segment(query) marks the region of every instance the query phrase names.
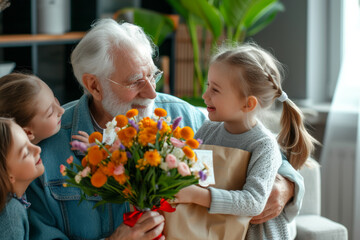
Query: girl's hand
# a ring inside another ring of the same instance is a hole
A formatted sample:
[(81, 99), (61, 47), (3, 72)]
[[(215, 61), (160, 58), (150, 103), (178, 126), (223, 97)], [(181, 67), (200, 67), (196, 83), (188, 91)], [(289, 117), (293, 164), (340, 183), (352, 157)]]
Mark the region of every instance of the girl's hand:
[[(88, 145), (89, 144), (88, 140), (89, 136), (86, 132), (82, 131), (78, 131), (79, 135), (74, 135), (73, 134), (72, 139), (77, 140), (84, 143)], [(71, 148), (71, 150), (76, 150), (78, 149)]]
[(205, 207), (209, 208), (211, 203), (211, 195), (210, 190), (194, 185), (192, 185), (182, 189), (175, 195), (176, 199), (172, 202), (175, 203), (192, 203)]

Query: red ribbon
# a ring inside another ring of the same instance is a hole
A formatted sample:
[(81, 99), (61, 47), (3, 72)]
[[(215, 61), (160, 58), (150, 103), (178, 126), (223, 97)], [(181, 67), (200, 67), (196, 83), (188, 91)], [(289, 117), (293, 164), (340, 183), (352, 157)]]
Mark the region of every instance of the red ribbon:
[[(129, 225), (127, 226), (133, 227), (141, 216), (146, 212), (142, 211), (141, 211), (135, 208), (136, 210), (133, 212), (125, 213), (123, 214), (124, 224)], [(159, 211), (159, 210), (167, 212), (173, 212), (177, 209), (172, 207), (171, 206), (165, 199), (161, 199), (159, 207), (153, 206), (154, 207), (150, 210), (153, 211)], [(155, 240), (159, 239), (162, 235), (161, 233), (160, 235), (153, 239)]]

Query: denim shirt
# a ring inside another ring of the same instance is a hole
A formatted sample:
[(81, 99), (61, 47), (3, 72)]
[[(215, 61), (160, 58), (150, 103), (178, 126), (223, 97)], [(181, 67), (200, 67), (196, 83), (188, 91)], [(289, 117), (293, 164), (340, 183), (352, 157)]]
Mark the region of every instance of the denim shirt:
[[(79, 130), (84, 131), (90, 134), (94, 131), (89, 111), (88, 102), (88, 96), (84, 95), (78, 100), (64, 105), (65, 112), (62, 118), (61, 130), (55, 135), (44, 140), (39, 144), (42, 149), (41, 155), (45, 168), (45, 173), (34, 181), (32, 182), (27, 191), (27, 196), (32, 205), (29, 210), (30, 232), (30, 239), (100, 239), (110, 236), (114, 231), (123, 221), (123, 213), (130, 211), (128, 203), (120, 204), (107, 204), (94, 209), (94, 206), (101, 198), (97, 196), (86, 197), (88, 201), (78, 202), (81, 198), (81, 193), (78, 188), (70, 187), (63, 187), (66, 177), (62, 176), (60, 172), (60, 165), (66, 163), (66, 159), (73, 155), (74, 162), (80, 164), (82, 157), (80, 153), (72, 151), (70, 148), (71, 135), (77, 135)], [(169, 95), (158, 93), (155, 102), (155, 106), (163, 108), (167, 111), (169, 116), (173, 119), (179, 116), (183, 118), (181, 126), (190, 126), (196, 131), (202, 124), (206, 117), (201, 111), (187, 103), (175, 97)]]

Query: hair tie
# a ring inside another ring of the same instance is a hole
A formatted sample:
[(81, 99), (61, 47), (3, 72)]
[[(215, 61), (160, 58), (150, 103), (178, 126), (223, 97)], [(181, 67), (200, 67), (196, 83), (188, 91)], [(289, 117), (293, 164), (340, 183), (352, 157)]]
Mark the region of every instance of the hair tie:
[(288, 98), (287, 94), (283, 91), (282, 91), (281, 95), (277, 98), (280, 102), (285, 102)]

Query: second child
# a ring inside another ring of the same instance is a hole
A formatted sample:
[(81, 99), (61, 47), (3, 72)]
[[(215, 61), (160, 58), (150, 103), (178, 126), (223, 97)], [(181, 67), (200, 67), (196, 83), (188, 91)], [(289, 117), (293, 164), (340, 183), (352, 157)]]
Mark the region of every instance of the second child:
[(18, 73), (11, 73), (0, 78), (0, 116), (14, 118), (17, 123), (24, 129), (30, 140), (33, 144), (37, 144), (42, 140), (55, 134), (60, 130), (61, 124), (61, 117), (64, 113), (64, 109), (60, 105), (57, 99), (47, 84), (34, 75)]

